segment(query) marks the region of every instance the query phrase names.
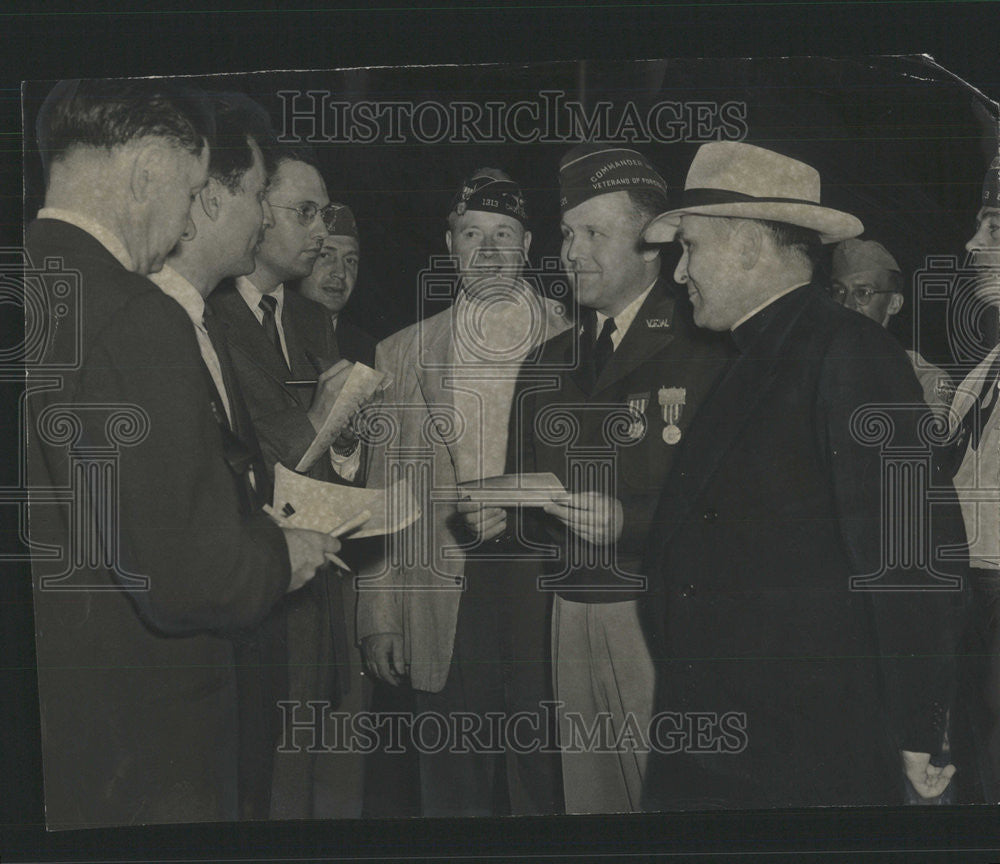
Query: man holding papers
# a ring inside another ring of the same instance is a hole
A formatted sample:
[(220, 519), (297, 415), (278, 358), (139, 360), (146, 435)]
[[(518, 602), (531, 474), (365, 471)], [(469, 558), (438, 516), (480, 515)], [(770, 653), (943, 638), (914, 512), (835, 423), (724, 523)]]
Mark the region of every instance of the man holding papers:
[[(386, 549), (386, 555), (359, 584), (358, 632), (367, 666), (374, 675), (396, 686), (409, 676), (419, 714), (435, 713), (446, 720), (485, 718), (489, 714), (509, 717), (520, 709), (540, 721), (534, 735), (543, 746), (547, 737), (545, 713), (539, 703), (550, 698), (545, 638), (548, 597), (537, 591), (534, 576), (502, 558), (512, 541), (506, 535), (485, 544), (477, 540), (478, 507), (466, 504), (460, 514), (458, 484), (504, 473), (510, 404), (518, 365), (544, 341), (567, 326), (559, 308), (524, 282), (523, 271), (531, 239), (522, 191), (505, 173), (481, 168), (464, 181), (451, 203), (445, 240), (458, 265), (460, 287), (452, 307), (379, 343), (375, 365), (394, 377), (386, 408), (390, 441), (374, 447), (368, 485), (386, 487), (394, 471), (410, 472), (424, 515)], [(423, 815), (458, 816), (559, 812), (561, 805), (557, 762), (552, 752), (486, 752), (473, 746), (463, 753), (433, 750), (418, 740)]]
[[(642, 227), (666, 204), (666, 184), (650, 163), (637, 151), (620, 147), (582, 145), (567, 153), (560, 165), (563, 263), (581, 310), (581, 326), (545, 343), (539, 364), (522, 368), (511, 427), (512, 472), (552, 472), (571, 493), (544, 507), (524, 510), (530, 540), (559, 546), (560, 558), (546, 562), (550, 590), (555, 590), (552, 617), (552, 655), (567, 813), (606, 813), (639, 811), (646, 754), (626, 741), (629, 733), (644, 735), (653, 710), (654, 668), (637, 615), (637, 599), (645, 588), (639, 558), (659, 490), (696, 409), (725, 360), (719, 339), (696, 331), (685, 303), (671, 295), (660, 275), (660, 251), (641, 242)], [(622, 506), (615, 519), (619, 540), (594, 529), (616, 498)], [(585, 744), (589, 731), (597, 729), (597, 738)]]
[[(252, 688), (267, 686), (246, 659), (259, 645), (255, 639), (288, 592), (297, 592), (339, 543), (323, 534), (279, 529), (258, 509), (266, 479), (237, 388), (226, 377), (225, 351), (202, 313), (212, 278), (172, 274), (177, 293), (161, 290), (146, 277), (160, 270), (178, 240), (212, 224), (229, 225), (230, 243), (213, 251), (231, 264), (248, 253), (267, 215), (259, 196), (266, 178), (249, 127), (213, 138), (193, 95), (152, 78), (134, 81), (61, 81), (53, 90), (39, 114), (40, 150), (49, 161), (45, 206), (28, 230), (27, 249), (33, 261), (60, 260), (57, 276), (76, 270), (83, 281), (81, 328), (62, 327), (44, 363), (66, 363), (66, 340), (82, 339), (81, 362), (53, 389), (50, 376), (28, 377), (28, 476), (31, 487), (31, 542), (59, 553), (33, 559), (47, 820), (50, 829), (266, 817), (267, 742), (247, 741), (248, 720), (262, 719)], [(114, 483), (105, 485), (103, 472), (78, 470), (81, 454), (116, 452)], [(43, 494), (72, 485), (77, 497), (70, 507)]]
[[(350, 363), (339, 361), (330, 320), (321, 306), (284, 287), (284, 281), (308, 275), (320, 251), (326, 230), (327, 191), (309, 152), (273, 146), (266, 200), (272, 217), (255, 252), (252, 273), (223, 282), (208, 301), (224, 328), (237, 378), (244, 393), (269, 472), (279, 463), (295, 470), (321, 430), (349, 375)], [(336, 702), (340, 693), (352, 683), (337, 674), (348, 648), (342, 622), (345, 616), (337, 571), (330, 565), (305, 589), (286, 602), (290, 702), (295, 706), (284, 713), (285, 743), (276, 755), (271, 818), (312, 818), (314, 754), (305, 751), (309, 736), (292, 737), (293, 723), (311, 721), (309, 700)], [(304, 471), (315, 480), (332, 481), (340, 475), (349, 480), (358, 468), (357, 439), (346, 432)]]

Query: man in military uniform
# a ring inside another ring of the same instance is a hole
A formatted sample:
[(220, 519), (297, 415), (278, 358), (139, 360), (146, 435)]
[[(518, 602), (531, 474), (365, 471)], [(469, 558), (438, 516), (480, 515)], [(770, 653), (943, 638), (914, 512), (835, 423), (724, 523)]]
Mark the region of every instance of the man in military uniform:
[(361, 254), (359, 234), (354, 214), (347, 205), (334, 202), (327, 207), (326, 225), (328, 233), (323, 240), (323, 246), (310, 274), (301, 280), (296, 287), (306, 297), (324, 306), (329, 311), (340, 357), (370, 365), (374, 364), (375, 341), (369, 334), (359, 328), (341, 314), (349, 302), (357, 283)]
[[(566, 808), (571, 813), (639, 811), (646, 756), (643, 746), (615, 746), (631, 733), (641, 739), (651, 719), (655, 674), (636, 610), (645, 583), (638, 560), (659, 491), (694, 412), (725, 360), (721, 340), (694, 327), (684, 301), (676, 299), (660, 276), (660, 249), (642, 243), (642, 228), (666, 203), (666, 184), (643, 155), (627, 148), (582, 146), (567, 153), (561, 162), (562, 260), (581, 310), (582, 325), (545, 343), (539, 364), (522, 368), (514, 410), (511, 470), (554, 473), (569, 491), (569, 498), (526, 512), (529, 538), (560, 544), (560, 558), (545, 565), (556, 593), (552, 616), (552, 648)], [(618, 542), (590, 526), (614, 498), (621, 502)], [(545, 419), (561, 415), (572, 418), (576, 439), (567, 443)], [(574, 465), (573, 453), (584, 449), (596, 455), (590, 468)], [(597, 724), (596, 745), (579, 746)], [(599, 465), (602, 456), (613, 459), (606, 474)], [(560, 370), (548, 385), (536, 378)]]

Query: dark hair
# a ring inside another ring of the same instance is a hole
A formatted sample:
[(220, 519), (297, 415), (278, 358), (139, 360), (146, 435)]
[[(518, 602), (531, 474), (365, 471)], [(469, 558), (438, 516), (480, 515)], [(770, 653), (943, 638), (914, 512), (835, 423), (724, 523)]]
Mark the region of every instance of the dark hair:
[(50, 91), (38, 114), (36, 128), (40, 151), (46, 170), (50, 161), (62, 159), (70, 149), (77, 146), (105, 148), (109, 150), (146, 136), (161, 137), (195, 155), (200, 154), (205, 141), (211, 138), (213, 125), (210, 107), (201, 91), (161, 79), (80, 79), (61, 81)]
[(818, 231), (778, 221), (755, 219), (754, 221), (766, 228), (772, 236), (776, 246), (780, 250), (791, 250), (800, 252), (808, 261), (814, 271), (821, 260), (823, 252), (823, 246)]
[(241, 190), (244, 177), (253, 165), (253, 152), (250, 141), (257, 144), (265, 160), (265, 173), (270, 174), (268, 159), (270, 152), (269, 143), (272, 137), (269, 115), (261, 106), (240, 92), (210, 94), (214, 110), (215, 132), (210, 146), (209, 176), (219, 181), (233, 194)]
[(667, 199), (660, 193), (651, 189), (627, 189), (626, 191), (633, 207), (636, 211), (640, 221), (643, 225), (655, 217), (669, 210)]
[(320, 167), (317, 158), (313, 149), (307, 146), (283, 144), (278, 142), (272, 138), (268, 146), (267, 160), (269, 167), (269, 177), (285, 162), (303, 162), (320, 171)]

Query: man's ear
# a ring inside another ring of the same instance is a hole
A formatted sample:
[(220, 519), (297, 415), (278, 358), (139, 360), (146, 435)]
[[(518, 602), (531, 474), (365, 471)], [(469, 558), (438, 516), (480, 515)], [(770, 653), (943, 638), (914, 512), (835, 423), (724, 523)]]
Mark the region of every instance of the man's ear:
[(890, 301), (887, 307), (887, 315), (890, 316), (897, 314), (901, 309), (904, 303), (904, 296), (900, 293), (893, 293), (890, 297)]
[(137, 147), (130, 174), (130, 187), (133, 197), (140, 202), (146, 202), (150, 197), (153, 191), (161, 185), (170, 172), (171, 160), (172, 155), (164, 144), (154, 140), (144, 143)]
[(524, 232), (523, 248), (525, 259), (526, 261), (527, 259), (532, 239), (532, 233), (526, 229)]
[(764, 228), (751, 220), (739, 220), (734, 224), (732, 241), (737, 244), (738, 259), (743, 269), (748, 271), (753, 269), (761, 257), (764, 240)]
[(447, 229), (445, 235), (445, 240), (446, 244), (449, 254), (452, 253), (452, 247), (453, 243), (452, 234), (450, 229)]
[(218, 220), (222, 205), (222, 198), (223, 186), (221, 182), (213, 177), (209, 177), (205, 186), (198, 195), (198, 198), (202, 208), (208, 218), (212, 221)]

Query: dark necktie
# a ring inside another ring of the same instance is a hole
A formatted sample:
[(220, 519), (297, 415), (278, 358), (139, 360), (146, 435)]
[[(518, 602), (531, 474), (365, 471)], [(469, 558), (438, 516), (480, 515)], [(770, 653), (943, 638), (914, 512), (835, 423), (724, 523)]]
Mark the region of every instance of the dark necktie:
[(259, 306), (263, 316), (262, 321), (262, 326), (268, 339), (275, 348), (284, 363), (286, 363), (282, 349), (276, 321), (277, 299), (269, 294), (263, 294), (260, 299)]
[[(225, 438), (224, 445), (227, 460), (244, 481), (251, 512), (255, 512), (265, 503), (271, 503), (271, 484), (260, 450), (250, 416), (232, 367), (232, 362), (220, 322), (212, 312), (210, 306), (206, 306), (203, 320), (205, 328), (218, 358), (232, 419), (227, 427), (232, 433), (232, 438)], [(245, 470), (249, 467), (253, 468), (254, 484), (250, 484)], [(224, 409), (220, 404), (219, 409), (222, 418), (227, 418)]]
[(613, 318), (607, 318), (595, 343), (593, 356), (594, 360), (595, 376), (599, 378), (603, 370), (613, 353), (614, 349), (612, 341), (612, 334), (616, 329), (616, 325)]

